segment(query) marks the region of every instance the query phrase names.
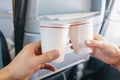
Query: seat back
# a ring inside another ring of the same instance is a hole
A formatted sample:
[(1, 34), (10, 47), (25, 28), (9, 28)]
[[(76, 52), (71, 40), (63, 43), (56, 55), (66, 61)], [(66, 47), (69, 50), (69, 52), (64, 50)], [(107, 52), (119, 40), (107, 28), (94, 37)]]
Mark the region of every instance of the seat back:
[(0, 30), (0, 68), (1, 68), (7, 65), (11, 62), (11, 60), (8, 48), (5, 37), (4, 36), (2, 32)]

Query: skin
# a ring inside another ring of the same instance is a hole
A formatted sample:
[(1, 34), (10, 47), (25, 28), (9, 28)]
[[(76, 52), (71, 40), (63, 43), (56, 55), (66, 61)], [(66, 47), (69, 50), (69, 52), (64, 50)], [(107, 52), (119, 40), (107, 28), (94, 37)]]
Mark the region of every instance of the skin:
[[(93, 40), (86, 40), (86, 45), (94, 50), (93, 51), (91, 54), (92, 56), (104, 62), (105, 63), (110, 64), (111, 65), (119, 70), (120, 70), (120, 48), (119, 50), (120, 46), (117, 46), (113, 44), (107, 40), (102, 36), (98, 34), (94, 34)], [(73, 49), (73, 46), (70, 47)], [(70, 42), (71, 44), (71, 41)]]
[(102, 61), (108, 64), (114, 64), (114, 63), (119, 61), (120, 59), (120, 49), (115, 45), (110, 42), (100, 35), (96, 34), (94, 34), (94, 40), (87, 40), (86, 42), (87, 46), (92, 48), (93, 50), (92, 54), (91, 55), (95, 57), (96, 58), (97, 58)]
[(43, 54), (42, 55), (41, 46), (40, 42), (34, 42), (36, 43), (32, 43), (24, 47), (14, 59), (10, 64), (1, 70), (0, 71), (0, 80), (29, 80), (32, 75), (39, 70), (44, 69), (50, 70), (53, 71), (57, 70), (55, 68), (55, 67), (49, 64), (47, 64), (47, 63), (52, 61), (59, 57), (59, 52), (56, 50), (49, 51)]
[[(44, 54), (42, 54), (41, 49), (41, 47), (40, 42), (35, 42), (37, 43), (32, 43), (24, 47), (11, 63), (7, 66), (1, 70), (0, 71), (0, 80), (29, 80), (32, 75), (37, 71), (42, 69), (46, 69), (50, 70), (55, 71), (55, 67), (51, 66), (53, 65), (47, 64), (47, 62), (50, 62), (54, 60), (59, 57), (59, 52), (56, 50), (51, 51), (47, 52)], [(86, 43), (87, 46), (92, 48), (93, 49), (93, 53), (90, 54), (95, 57), (108, 64), (113, 64), (120, 61), (120, 51), (118, 47), (108, 41), (103, 37), (101, 35), (95, 34), (94, 35), (94, 40), (87, 40)], [(116, 67), (120, 69), (120, 66), (118, 66)]]

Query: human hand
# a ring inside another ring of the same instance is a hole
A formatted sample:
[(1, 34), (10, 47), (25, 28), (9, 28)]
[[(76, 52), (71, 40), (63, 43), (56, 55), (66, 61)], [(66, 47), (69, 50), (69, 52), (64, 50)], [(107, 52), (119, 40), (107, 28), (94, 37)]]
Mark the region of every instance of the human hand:
[(43, 54), (42, 55), (41, 49), (40, 42), (35, 42), (37, 43), (32, 43), (24, 47), (21, 51), (9, 65), (2, 70), (4, 75), (5, 72), (5, 75), (9, 76), (6, 78), (9, 78), (4, 80), (29, 80), (29, 79), (33, 74), (39, 70), (43, 69), (47, 69), (53, 71), (55, 71), (55, 67), (51, 66), (53, 65), (47, 64), (45, 63), (50, 62), (54, 60), (58, 57), (59, 57), (59, 52), (56, 50), (50, 51)]
[(92, 48), (93, 50), (92, 56), (93, 56), (104, 62), (108, 64), (114, 64), (114, 63), (119, 61), (120, 59), (120, 52), (119, 48), (115, 45), (106, 40), (105, 38), (100, 35), (96, 34), (94, 34), (94, 40), (87, 40), (86, 42), (87, 46)]

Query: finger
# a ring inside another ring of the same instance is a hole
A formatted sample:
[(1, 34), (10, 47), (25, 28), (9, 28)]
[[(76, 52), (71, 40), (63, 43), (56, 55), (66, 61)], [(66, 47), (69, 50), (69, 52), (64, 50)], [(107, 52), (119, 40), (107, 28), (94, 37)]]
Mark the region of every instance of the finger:
[(49, 69), (47, 70), (55, 71), (57, 69), (55, 67), (49, 64), (43, 64), (39, 66), (39, 69)]
[(118, 47), (120, 50), (120, 45)]
[(36, 54), (37, 56), (42, 54), (41, 47), (40, 46), (36, 46), (34, 49), (35, 56)]
[(87, 46), (92, 47), (97, 47), (102, 48), (104, 45), (102, 41), (91, 40), (87, 40), (86, 42)]
[(94, 33), (94, 39), (97, 40), (104, 40), (104, 37), (98, 34)]
[(36, 64), (40, 64), (38, 65), (42, 64), (53, 61), (54, 60), (59, 57), (60, 54), (58, 50), (54, 50), (50, 51), (47, 51), (49, 52), (43, 53), (43, 54), (36, 57), (35, 58)]
[(91, 54), (91, 56), (95, 57), (96, 52), (96, 48), (92, 47), (91, 47), (93, 52), (89, 54)]
[(45, 67), (45, 69), (52, 70), (50, 71), (55, 71), (57, 69), (55, 67), (49, 64), (46, 64)]
[(33, 51), (35, 47), (40, 47), (41, 49), (41, 42), (39, 41), (37, 42), (31, 43), (27, 45), (25, 45), (23, 49), (27, 49)]

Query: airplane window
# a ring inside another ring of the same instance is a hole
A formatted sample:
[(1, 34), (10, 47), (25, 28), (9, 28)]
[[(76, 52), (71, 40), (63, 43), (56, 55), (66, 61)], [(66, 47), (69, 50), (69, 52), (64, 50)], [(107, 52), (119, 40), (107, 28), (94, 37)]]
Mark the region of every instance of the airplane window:
[(116, 0), (114, 8), (116, 12), (120, 12), (120, 0)]
[(111, 11), (110, 11), (109, 15), (105, 21), (104, 28), (105, 26), (105, 30), (103, 35), (110, 41), (116, 44), (117, 45), (119, 45), (120, 43), (120, 0), (114, 0), (114, 4)]

